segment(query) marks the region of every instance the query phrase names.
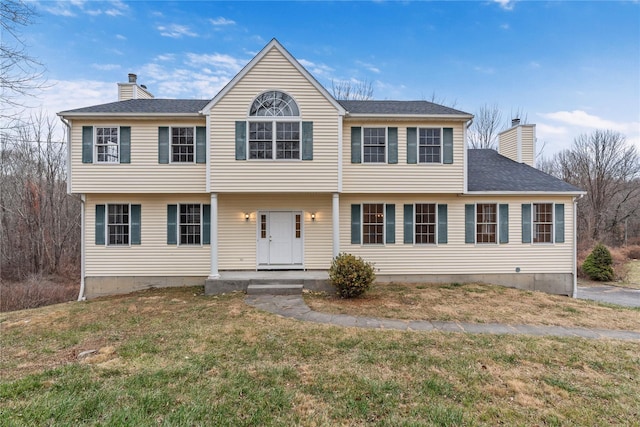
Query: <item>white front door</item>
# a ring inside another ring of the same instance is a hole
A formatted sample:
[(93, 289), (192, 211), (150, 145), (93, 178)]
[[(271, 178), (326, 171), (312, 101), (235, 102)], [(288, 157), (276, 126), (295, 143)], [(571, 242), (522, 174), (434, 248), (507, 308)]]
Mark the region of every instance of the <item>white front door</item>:
[(303, 250), (302, 237), (302, 212), (281, 212), (275, 211), (265, 212), (263, 211), (258, 213), (258, 243), (257, 247), (258, 251), (258, 267), (266, 269), (277, 269), (302, 268), (302, 254)]

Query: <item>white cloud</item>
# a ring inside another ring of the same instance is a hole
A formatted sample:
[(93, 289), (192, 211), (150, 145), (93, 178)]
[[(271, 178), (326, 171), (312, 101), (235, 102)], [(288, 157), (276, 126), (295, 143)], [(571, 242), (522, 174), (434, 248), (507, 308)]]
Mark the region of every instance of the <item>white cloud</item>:
[(94, 63), (90, 65), (92, 66), (90, 67), (103, 71), (107, 71), (116, 70), (121, 68), (119, 64), (98, 64)]
[(156, 56), (155, 60), (160, 61), (173, 61), (175, 58), (175, 54), (161, 54), (157, 56)]
[(221, 17), (217, 17), (219, 18), (211, 19), (209, 21), (210, 23), (215, 26), (220, 26), (235, 25), (236, 23), (235, 21)]
[(499, 4), (500, 7), (505, 10), (513, 10), (515, 2), (515, 0), (493, 0), (493, 2)]
[(158, 26), (157, 29), (162, 36), (173, 38), (181, 38), (184, 36), (195, 37), (198, 35), (190, 30), (188, 26), (176, 24), (172, 24), (165, 26)]
[(246, 64), (246, 60), (234, 57), (229, 55), (216, 53), (212, 54), (201, 54), (187, 53), (188, 64), (194, 66), (200, 66), (205, 65), (209, 67), (213, 67), (235, 74), (242, 69), (242, 67)]
[(510, 25), (508, 24), (502, 24), (501, 23), (500, 28), (504, 30), (508, 30), (510, 29)]
[(334, 69), (325, 64), (318, 64), (304, 59), (300, 59), (297, 61), (315, 77), (327, 77), (330, 73), (334, 71)]
[(115, 37), (119, 40), (127, 40), (126, 36), (119, 34), (118, 33)]
[(542, 117), (570, 125), (592, 129), (611, 129), (622, 133), (631, 132), (640, 128), (640, 123), (626, 123), (609, 120), (593, 115), (581, 110), (574, 110), (572, 111), (561, 111), (541, 114)]
[(356, 64), (374, 73), (380, 73), (380, 69), (378, 68), (373, 64), (368, 63), (361, 61), (356, 61)]
[(122, 16), (129, 10), (129, 6), (120, 0), (113, 0), (106, 3), (107, 9), (93, 8), (86, 8), (90, 3), (93, 7), (98, 2), (88, 2), (84, 0), (71, 0), (67, 1), (41, 2), (40, 7), (47, 12), (54, 15), (71, 17), (76, 16), (79, 14), (86, 14), (92, 16), (106, 15), (114, 17)]
[(488, 74), (490, 75), (495, 74), (495, 69), (491, 67), (478, 66), (474, 66), (474, 70), (480, 73), (484, 74)]

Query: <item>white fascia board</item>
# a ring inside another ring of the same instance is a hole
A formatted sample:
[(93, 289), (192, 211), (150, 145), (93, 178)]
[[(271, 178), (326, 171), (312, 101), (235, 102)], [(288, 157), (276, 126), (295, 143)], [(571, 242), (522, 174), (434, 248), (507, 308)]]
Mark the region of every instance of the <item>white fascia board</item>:
[(545, 196), (543, 195), (556, 196), (560, 195), (567, 196), (576, 196), (585, 195), (588, 193), (583, 191), (567, 192), (541, 191), (468, 191), (460, 195), (463, 196), (475, 196), (490, 195), (497, 196), (495, 195), (514, 196), (524, 196), (528, 195)]
[(474, 117), (471, 115), (455, 115), (433, 114), (418, 115), (398, 114), (355, 114), (347, 112), (345, 119), (386, 119), (403, 120), (408, 121), (418, 119), (440, 119), (444, 120), (467, 121)]
[(113, 117), (122, 118), (135, 118), (150, 119), (158, 117), (166, 117), (189, 118), (203, 118), (202, 114), (198, 113), (65, 113), (57, 113), (58, 117), (69, 118), (103, 118), (108, 119)]
[(261, 61), (272, 48), (276, 48), (319, 92), (336, 108), (339, 114), (345, 114), (346, 110), (344, 108), (295, 58), (274, 38), (219, 92), (201, 111), (202, 114), (208, 114), (210, 111), (236, 84), (240, 80), (260, 61)]

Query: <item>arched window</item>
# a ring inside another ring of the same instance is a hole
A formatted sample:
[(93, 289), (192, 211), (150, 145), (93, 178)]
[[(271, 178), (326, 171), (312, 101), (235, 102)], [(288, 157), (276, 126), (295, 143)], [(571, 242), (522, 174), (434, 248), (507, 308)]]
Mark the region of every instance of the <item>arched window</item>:
[(256, 97), (251, 106), (249, 113), (249, 153), (248, 159), (300, 159), (300, 115), (298, 106), (291, 96), (279, 91), (267, 91)]
[(269, 91), (261, 94), (255, 99), (251, 107), (249, 115), (255, 116), (279, 117), (284, 116), (299, 116), (299, 110), (297, 105), (291, 97), (285, 93), (278, 91)]

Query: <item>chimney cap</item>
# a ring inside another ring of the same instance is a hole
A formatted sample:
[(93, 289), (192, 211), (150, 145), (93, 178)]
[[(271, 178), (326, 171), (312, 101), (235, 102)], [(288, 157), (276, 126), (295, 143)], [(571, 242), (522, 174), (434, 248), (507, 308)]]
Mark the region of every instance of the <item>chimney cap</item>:
[(128, 79), (129, 83), (136, 83), (137, 81), (137, 75), (133, 73), (129, 73), (128, 75)]
[(520, 125), (520, 118), (513, 118), (512, 121), (512, 127), (514, 127)]

